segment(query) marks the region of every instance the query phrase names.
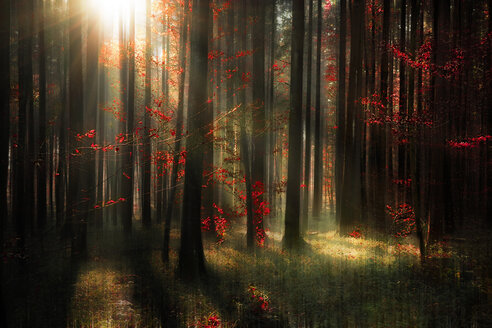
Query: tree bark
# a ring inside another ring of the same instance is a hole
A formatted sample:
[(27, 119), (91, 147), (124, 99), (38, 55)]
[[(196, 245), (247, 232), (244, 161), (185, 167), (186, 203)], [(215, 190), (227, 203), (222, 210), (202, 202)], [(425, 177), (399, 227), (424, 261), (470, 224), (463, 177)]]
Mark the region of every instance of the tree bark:
[(307, 87), (306, 94), (305, 119), (304, 130), (305, 128), (305, 145), (304, 168), (304, 178), (303, 199), (303, 211), (301, 225), (301, 231), (303, 234), (307, 232), (308, 227), (310, 183), (311, 167), (311, 100), (312, 94), (311, 90), (312, 84), (312, 47), (313, 49), (312, 40), (313, 18), (313, 0), (308, 0), (308, 19), (307, 48), (307, 72), (306, 83)]
[(150, 116), (147, 112), (151, 107), (151, 60), (151, 0), (146, 0), (146, 32), (145, 65), (145, 80), (144, 103), (144, 133), (142, 161), (143, 177), (142, 213), (142, 223), (144, 227), (149, 228), (151, 224), (151, 144), (150, 135), (151, 123)]
[[(320, 216), (322, 203), (323, 185), (322, 177), (323, 173), (321, 131), (321, 50), (322, 28), (322, 0), (318, 0), (317, 12), (318, 16), (317, 28), (316, 81), (316, 92), (314, 138), (314, 168), (313, 201), (313, 218), (320, 221)], [(339, 66), (341, 65), (344, 69), (339, 68), (339, 87), (337, 103), (339, 107), (343, 109), (343, 114), (345, 111), (345, 59), (346, 27), (346, 0), (340, 0), (341, 13), (340, 32), (340, 45)], [(343, 57), (342, 54), (342, 42), (343, 44)], [(339, 122), (337, 127), (341, 128)], [(342, 93), (342, 98), (339, 97)], [(339, 131), (337, 129), (337, 136)]]
[(205, 262), (201, 232), (201, 197), (203, 166), (203, 144), (205, 140), (205, 132), (211, 122), (206, 122), (206, 114), (203, 109), (208, 109), (207, 98), (207, 88), (208, 56), (208, 43), (207, 36), (209, 20), (209, 0), (195, 0), (193, 3), (190, 36), (191, 45), (190, 68), (190, 82), (188, 96), (189, 106), (187, 128), (188, 133), (185, 169), (185, 178), (183, 208), (183, 215), (181, 223), (181, 235), (178, 266), (178, 273), (180, 277), (190, 280), (206, 274)]
[(283, 240), (284, 247), (287, 249), (296, 249), (302, 246), (303, 242), (300, 232), (300, 190), (301, 162), (298, 158), (301, 158), (302, 140), (301, 132), (302, 130), (302, 102), (303, 52), (304, 30), (304, 0), (293, 1), (292, 8), (293, 15), (292, 20), (291, 71), (290, 84), (290, 102), (289, 125), (289, 145), (288, 168), (285, 221), (285, 232)]

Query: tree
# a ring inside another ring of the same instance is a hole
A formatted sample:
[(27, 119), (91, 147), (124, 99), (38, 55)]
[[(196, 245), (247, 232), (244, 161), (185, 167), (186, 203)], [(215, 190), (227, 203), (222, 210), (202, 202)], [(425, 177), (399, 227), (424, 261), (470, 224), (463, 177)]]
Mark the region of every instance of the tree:
[(147, 110), (151, 108), (151, 62), (151, 0), (146, 0), (146, 16), (145, 67), (145, 73), (144, 110), (144, 127), (146, 132), (144, 136), (143, 147), (143, 184), (142, 207), (142, 222), (145, 227), (150, 227), (151, 221), (151, 143), (150, 137), (151, 121)]
[(187, 129), (189, 133), (187, 139), (187, 151), (185, 167), (185, 177), (183, 207), (183, 213), (181, 223), (181, 233), (178, 268), (178, 272), (181, 277), (187, 279), (193, 279), (206, 274), (201, 231), (201, 197), (203, 165), (203, 154), (201, 150), (205, 141), (205, 133), (209, 123), (205, 121), (206, 114), (203, 110), (208, 107), (207, 98), (207, 82), (208, 60), (208, 41), (207, 36), (209, 20), (209, 0), (197, 0), (193, 2), (190, 35), (190, 84), (188, 94), (188, 114)]
[(289, 131), (289, 146), (288, 169), (285, 221), (285, 232), (283, 242), (285, 248), (290, 249), (295, 249), (301, 247), (303, 241), (300, 234), (300, 185), (301, 165), (299, 159), (301, 156), (302, 140), (301, 136), (302, 126), (302, 94), (303, 60), (302, 56), (303, 52), (304, 32), (304, 0), (293, 1), (292, 8), (292, 30), (290, 96)]
[(307, 55), (307, 67), (306, 65), (307, 73), (306, 81), (307, 87), (306, 94), (305, 117), (305, 145), (304, 168), (304, 184), (303, 203), (304, 201), (301, 230), (304, 234), (308, 227), (309, 201), (309, 196), (311, 160), (311, 119), (312, 71), (312, 52), (313, 44), (312, 46), (313, 12), (313, 0), (308, 0), (308, 26), (307, 41), (306, 43), (308, 48)]
[(87, 229), (85, 213), (81, 212), (80, 202), (81, 188), (82, 184), (81, 177), (82, 172), (81, 168), (81, 164), (78, 160), (77, 135), (83, 132), (83, 114), (84, 114), (82, 62), (82, 31), (83, 13), (81, 0), (69, 0), (69, 7), (70, 26), (69, 31), (69, 59), (70, 63), (69, 68), (69, 107), (70, 139), (69, 174), (69, 190), (68, 194), (69, 218), (70, 231), (72, 234), (72, 257), (85, 256), (87, 244), (86, 235)]
[(46, 84), (46, 60), (45, 37), (45, 28), (44, 24), (45, 18), (45, 14), (44, 1), (38, 0), (38, 9), (39, 15), (38, 25), (39, 61), (39, 115), (38, 119), (39, 125), (39, 148), (36, 169), (37, 167), (37, 216), (38, 226), (41, 230), (46, 226), (47, 212), (47, 179), (46, 177), (47, 163), (46, 112), (46, 103), (47, 99)]
[(19, 26), (19, 57), (18, 61), (19, 77), (19, 103), (17, 140), (17, 144), (15, 158), (15, 187), (14, 197), (16, 232), (18, 240), (17, 245), (21, 252), (23, 252), (25, 241), (25, 230), (26, 220), (32, 217), (31, 199), (29, 197), (28, 189), (33, 180), (29, 180), (30, 175), (29, 158), (29, 150), (27, 136), (28, 115), (31, 111), (33, 105), (32, 92), (33, 87), (32, 76), (32, 32), (33, 28), (32, 24), (31, 15), (33, 12), (33, 4), (32, 0), (24, 0), (18, 2), (17, 10)]
[[(318, 0), (317, 11), (318, 18), (317, 25), (316, 76), (315, 114), (314, 149), (314, 161), (313, 202), (313, 218), (319, 221), (322, 204), (323, 184), (322, 174), (323, 175), (321, 132), (321, 50), (322, 28), (322, 0)], [(342, 18), (347, 16), (344, 14), (341, 18), (340, 25), (340, 46), (342, 46), (342, 41), (345, 50), (345, 38), (346, 22), (344, 18)], [(345, 98), (345, 69), (343, 69), (343, 78), (341, 75), (338, 80), (340, 88), (343, 88), (342, 93)], [(342, 67), (345, 67), (345, 51), (342, 56), (340, 53), (340, 65), (343, 64)], [(346, 4), (345, 0), (341, 0), (340, 3), (341, 10), (346, 11)], [(338, 127), (341, 128), (342, 124), (338, 122)], [(340, 108), (344, 108), (343, 102), (342, 107)]]
[[(98, 106), (98, 96), (99, 48), (100, 20), (100, 16), (92, 13), (88, 15), (87, 34), (86, 76), (85, 103), (84, 131), (96, 130)], [(85, 191), (85, 198), (89, 200), (85, 201), (84, 212), (87, 212), (88, 219), (92, 224), (94, 217), (91, 211), (96, 201), (96, 190), (95, 185), (96, 181), (96, 151), (91, 149), (89, 153), (86, 155), (88, 164), (83, 181), (83, 188)]]
[[(0, 76), (0, 101), (1, 115), (0, 122), (1, 126), (0, 137), (0, 222), (0, 254), (4, 252), (4, 231), (8, 217), (8, 200), (7, 195), (9, 168), (10, 120), (10, 44), (11, 22), (10, 18), (11, 12), (11, 6), (10, 1), (0, 1), (0, 72), (3, 72)], [(3, 296), (3, 284), (0, 284), (0, 325), (6, 327), (7, 325), (7, 320)], [(3, 281), (3, 261), (0, 261), (0, 280)]]
[[(133, 197), (134, 169), (133, 165), (134, 143), (133, 133), (134, 129), (135, 91), (135, 22), (134, 3), (132, 0), (130, 12), (129, 37), (128, 42), (121, 34), (120, 39), (121, 40), (120, 51), (122, 51), (121, 62), (121, 93), (123, 98), (122, 102), (126, 112), (126, 120), (124, 128), (124, 133), (126, 140), (126, 144), (123, 148), (122, 178), (122, 186), (123, 198), (125, 198), (121, 213), (123, 222), (123, 226), (127, 234), (131, 231), (133, 215)], [(121, 28), (119, 33), (123, 34), (123, 28)]]
[(350, 24), (351, 29), (350, 56), (349, 83), (348, 88), (346, 117), (344, 131), (344, 148), (343, 152), (345, 159), (343, 170), (342, 189), (341, 197), (336, 202), (340, 201), (340, 233), (345, 234), (355, 223), (359, 222), (361, 215), (361, 150), (362, 128), (361, 119), (362, 113), (359, 99), (361, 98), (362, 84), (362, 58), (364, 18), (364, 6), (362, 2), (358, 1), (354, 1), (351, 5), (351, 15)]
[(179, 66), (182, 71), (180, 77), (178, 91), (178, 100), (176, 126), (176, 138), (174, 146), (173, 161), (171, 171), (171, 182), (167, 201), (164, 228), (163, 248), (162, 255), (163, 262), (167, 263), (169, 260), (169, 246), (171, 225), (173, 212), (176, 196), (179, 162), (181, 146), (183, 137), (183, 125), (185, 94), (186, 61), (187, 43), (188, 38), (189, 4), (188, 0), (185, 0), (183, 7), (183, 15), (182, 24), (180, 32), (179, 55)]
[[(253, 57), (253, 84), (252, 88), (253, 98), (253, 149), (251, 177), (254, 184), (258, 183), (264, 186), (265, 168), (265, 122), (266, 118), (265, 111), (265, 1), (259, 0), (253, 0), (253, 14), (256, 19), (256, 23), (253, 26), (252, 34), (254, 52)], [(255, 231), (248, 230), (248, 247), (253, 247), (253, 243), (254, 237), (249, 235), (252, 234), (256, 235), (256, 229), (264, 230), (263, 229), (263, 220), (257, 217), (254, 223)], [(263, 202), (263, 194), (256, 197), (258, 203)]]
[(346, 97), (345, 81), (346, 79), (346, 0), (341, 0), (339, 5), (340, 7), (340, 33), (338, 59), (338, 80), (337, 103), (337, 112), (336, 151), (336, 167), (335, 171), (336, 195), (336, 205), (337, 223), (339, 224), (341, 220), (341, 209), (342, 187), (344, 172), (345, 160), (343, 151), (345, 135)]

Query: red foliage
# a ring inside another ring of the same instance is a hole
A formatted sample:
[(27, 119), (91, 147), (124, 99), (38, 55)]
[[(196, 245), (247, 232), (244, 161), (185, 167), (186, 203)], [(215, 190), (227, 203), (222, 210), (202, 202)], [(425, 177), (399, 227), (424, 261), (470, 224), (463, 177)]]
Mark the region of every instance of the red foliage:
[(195, 325), (196, 328), (220, 328), (221, 326), (221, 321), (218, 315), (216, 314), (210, 314), (205, 320), (204, 324), (200, 319)]
[(95, 137), (96, 135), (96, 133), (94, 129), (89, 131), (84, 134), (77, 134), (76, 137), (79, 140), (83, 140), (81, 139), (87, 138), (91, 139)]
[(416, 230), (415, 213), (412, 207), (408, 203), (404, 203), (399, 205), (397, 209), (394, 209), (389, 205), (386, 206), (388, 212), (392, 218), (393, 222), (394, 237), (399, 238), (405, 238), (409, 236), (413, 232)]
[(252, 190), (253, 208), (254, 212), (253, 221), (256, 231), (256, 239), (257, 243), (260, 247), (264, 246), (265, 236), (265, 231), (262, 226), (263, 218), (271, 212), (267, 202), (260, 201), (260, 196), (264, 194), (264, 184), (260, 181), (256, 181), (252, 187), (253, 191)]
[(350, 236), (357, 239), (362, 237), (362, 234), (358, 228), (354, 229), (350, 234), (349, 232), (349, 236)]
[(487, 141), (492, 139), (492, 136), (488, 135), (484, 136), (482, 136), (467, 138), (460, 140), (450, 140), (446, 143), (451, 147), (457, 149), (462, 149), (473, 148), (477, 147), (481, 144), (485, 144)]
[(267, 296), (262, 293), (261, 293), (254, 287), (249, 285), (248, 290), (251, 300), (254, 303), (255, 307), (254, 311), (259, 311), (266, 312), (270, 309), (268, 300)]

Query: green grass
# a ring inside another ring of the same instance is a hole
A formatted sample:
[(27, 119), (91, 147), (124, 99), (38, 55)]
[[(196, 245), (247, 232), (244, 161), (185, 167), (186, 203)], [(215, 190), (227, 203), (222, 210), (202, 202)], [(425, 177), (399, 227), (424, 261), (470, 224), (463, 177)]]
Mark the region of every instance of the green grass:
[[(286, 253), (280, 247), (280, 236), (272, 233), (267, 247), (252, 253), (245, 250), (240, 242), (242, 232), (234, 232), (223, 245), (207, 244), (206, 255), (209, 275), (206, 280), (192, 284), (183, 282), (175, 278), (176, 252), (171, 252), (171, 263), (166, 267), (161, 261), (159, 247), (150, 247), (145, 251), (131, 251), (132, 246), (139, 250), (138, 241), (148, 240), (148, 235), (136, 236), (136, 243), (130, 246), (126, 255), (131, 264), (120, 265), (122, 270), (105, 270), (106, 264), (90, 271), (81, 271), (72, 308), (73, 321), (79, 326), (107, 327), (101, 324), (87, 325), (89, 318), (113, 319), (108, 327), (126, 327), (123, 321), (115, 320), (115, 299), (124, 299), (130, 303), (135, 325), (142, 327), (206, 327), (209, 317), (219, 318), (222, 327), (482, 327), (490, 324), (490, 290), (488, 278), (475, 270), (470, 277), (470, 268), (466, 266), (467, 257), (451, 246), (434, 246), (434, 256), (422, 267), (416, 248), (408, 243), (398, 247), (394, 242), (338, 236), (333, 233), (306, 235), (310, 248), (302, 253)], [(120, 284), (121, 279), (131, 273), (134, 281), (130, 286)], [(260, 295), (269, 304), (261, 309)], [(114, 288), (114, 295), (107, 292)]]

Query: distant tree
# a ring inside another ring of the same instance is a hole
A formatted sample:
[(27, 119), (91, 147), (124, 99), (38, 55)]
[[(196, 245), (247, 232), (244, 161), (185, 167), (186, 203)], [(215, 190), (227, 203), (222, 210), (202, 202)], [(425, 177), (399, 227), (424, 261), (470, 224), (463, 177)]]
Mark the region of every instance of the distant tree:
[(143, 175), (142, 216), (142, 222), (145, 227), (149, 227), (151, 223), (151, 159), (150, 161), (151, 153), (151, 144), (150, 135), (151, 123), (150, 116), (146, 111), (151, 108), (151, 62), (151, 36), (152, 32), (151, 27), (151, 0), (146, 0), (146, 17), (145, 60), (145, 71), (144, 110), (144, 126), (146, 133), (144, 134), (143, 149)]
[[(317, 18), (316, 65), (316, 83), (315, 106), (314, 137), (314, 170), (313, 193), (313, 218), (319, 220), (321, 211), (323, 190), (323, 181), (322, 177), (323, 173), (322, 152), (321, 135), (321, 56), (322, 24), (323, 20), (322, 9), (322, 0), (318, 0), (317, 11)], [(340, 38), (341, 42), (345, 37), (343, 26), (346, 26), (346, 21), (341, 22)], [(345, 0), (341, 0), (340, 3), (341, 8), (346, 7), (346, 3)], [(340, 86), (345, 86), (345, 77), (343, 80), (339, 79)], [(345, 62), (345, 55), (343, 55), (343, 67)], [(346, 94), (344, 90), (342, 94)], [(343, 73), (345, 76), (345, 69)], [(345, 47), (345, 42), (343, 46)]]
[(47, 76), (46, 67), (45, 26), (45, 6), (43, 0), (38, 0), (37, 4), (38, 12), (38, 38), (39, 60), (39, 114), (38, 118), (39, 126), (39, 130), (38, 145), (39, 143), (38, 156), (36, 165), (37, 171), (37, 214), (38, 228), (43, 229), (45, 226), (47, 218), (47, 179), (46, 175), (47, 169), (47, 150), (48, 152), (46, 133), (47, 132), (46, 119), (47, 100), (46, 83)]
[(29, 199), (29, 195), (28, 190), (32, 184), (29, 160), (28, 133), (33, 133), (27, 131), (29, 114), (33, 105), (32, 93), (33, 89), (32, 68), (32, 36), (33, 26), (31, 16), (33, 12), (33, 4), (32, 0), (22, 0), (17, 3), (17, 10), (19, 29), (19, 44), (18, 48), (19, 54), (18, 64), (19, 80), (19, 106), (18, 113), (17, 146), (15, 151), (14, 190), (15, 223), (18, 247), (23, 250), (25, 242), (25, 234), (26, 222), (32, 218), (32, 203), (33, 199)]
[[(341, 202), (343, 186), (343, 181), (345, 161), (343, 150), (346, 130), (345, 129), (346, 103), (346, 90), (345, 86), (346, 76), (346, 35), (347, 19), (346, 11), (347, 9), (346, 0), (341, 0), (339, 4), (340, 10), (340, 16), (339, 20), (340, 28), (340, 32), (338, 58), (338, 81), (337, 102), (336, 125), (337, 123), (336, 140), (335, 173), (336, 195), (336, 207), (337, 223), (341, 223)], [(317, 192), (315, 189), (315, 196)]]
[[(98, 100), (98, 88), (99, 56), (100, 42), (99, 38), (100, 32), (100, 16), (90, 12), (87, 17), (88, 21), (87, 28), (86, 77), (85, 102), (84, 131), (96, 130), (97, 126)], [(92, 149), (83, 157), (87, 162), (87, 167), (84, 171), (85, 176), (83, 179), (84, 198), (88, 200), (85, 202), (84, 211), (88, 216), (87, 220), (92, 223), (94, 218), (92, 210), (96, 202), (96, 168), (97, 164), (96, 159), (96, 151)]]
[[(266, 117), (265, 112), (265, 8), (265, 1), (259, 0), (254, 0), (252, 4), (253, 10), (253, 14), (256, 19), (252, 32), (252, 39), (254, 51), (253, 56), (253, 83), (252, 87), (253, 99), (253, 139), (252, 168), (252, 183), (258, 183), (264, 186), (265, 180), (265, 143), (266, 139), (265, 126)], [(256, 229), (263, 229), (263, 221), (253, 222), (255, 230), (251, 231), (248, 230), (248, 234), (253, 233), (256, 237)], [(249, 248), (255, 245), (250, 242), (256, 238), (247, 237)], [(257, 203), (263, 202), (263, 194), (257, 196)]]
[[(0, 108), (1, 113), (0, 124), (0, 215), (0, 253), (3, 254), (4, 249), (4, 233), (7, 222), (9, 205), (7, 194), (9, 170), (10, 119), (10, 45), (11, 23), (10, 14), (11, 16), (11, 5), (10, 1), (0, 1), (0, 72), (3, 72), (0, 76)], [(5, 304), (3, 296), (3, 261), (0, 261), (0, 290), (0, 326), (7, 327), (7, 314), (5, 310)]]
[(312, 82), (312, 52), (313, 46), (312, 42), (313, 36), (312, 37), (313, 21), (313, 0), (308, 0), (308, 27), (306, 45), (307, 43), (307, 62), (306, 67), (307, 73), (306, 82), (305, 123), (304, 127), (305, 133), (305, 145), (304, 168), (304, 184), (305, 186), (303, 190), (303, 209), (301, 225), (301, 232), (306, 233), (308, 226), (309, 202), (309, 194), (311, 167), (311, 114)]
[(69, 218), (69, 223), (72, 236), (72, 256), (77, 257), (85, 255), (87, 244), (86, 235), (87, 231), (86, 216), (81, 210), (80, 201), (82, 183), (81, 178), (82, 171), (80, 162), (81, 158), (78, 154), (77, 144), (78, 146), (77, 134), (83, 133), (84, 105), (84, 101), (82, 63), (82, 35), (83, 9), (81, 0), (68, 0), (70, 21), (69, 24), (69, 80), (68, 92), (69, 100), (69, 120), (70, 126), (69, 137), (70, 145), (69, 149), (70, 153), (69, 160), (69, 190), (68, 194)]
[(120, 177), (122, 181), (122, 196), (125, 200), (121, 209), (121, 215), (124, 229), (127, 233), (131, 232), (133, 213), (133, 189), (134, 177), (133, 158), (134, 150), (133, 133), (134, 129), (135, 77), (135, 51), (134, 47), (135, 41), (135, 23), (134, 2), (132, 2), (132, 7), (130, 11), (129, 40), (124, 37), (123, 27), (121, 22), (120, 34), (121, 68), (120, 81), (122, 101), (122, 107), (126, 114), (126, 120), (124, 124), (125, 146), (123, 146), (122, 173)]

